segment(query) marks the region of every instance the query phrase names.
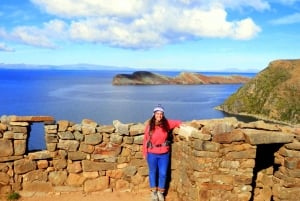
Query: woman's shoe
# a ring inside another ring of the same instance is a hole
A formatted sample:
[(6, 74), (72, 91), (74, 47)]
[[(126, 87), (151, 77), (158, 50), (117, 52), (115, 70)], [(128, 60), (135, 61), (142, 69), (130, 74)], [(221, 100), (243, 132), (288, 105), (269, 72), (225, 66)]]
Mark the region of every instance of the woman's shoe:
[(164, 193), (159, 191), (157, 193), (158, 201), (165, 201)]
[(158, 195), (157, 191), (152, 191), (151, 194), (151, 201), (158, 201)]

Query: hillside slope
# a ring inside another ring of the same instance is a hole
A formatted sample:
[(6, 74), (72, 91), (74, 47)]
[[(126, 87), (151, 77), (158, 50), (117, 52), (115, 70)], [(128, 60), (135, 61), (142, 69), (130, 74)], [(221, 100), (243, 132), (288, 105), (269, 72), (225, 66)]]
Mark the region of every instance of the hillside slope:
[(137, 71), (131, 74), (117, 74), (113, 79), (112, 84), (115, 85), (164, 85), (171, 84), (186, 85), (209, 84), (228, 84), (245, 83), (251, 79), (248, 77), (240, 76), (236, 75), (226, 76), (207, 76), (197, 73), (185, 72), (181, 72), (178, 76), (174, 77), (170, 77), (146, 71)]
[(257, 118), (275, 121), (284, 122), (290, 124), (300, 124), (300, 60), (277, 60), (270, 63), (268, 67), (263, 70), (259, 74), (244, 85), (234, 94), (227, 99), (224, 103), (216, 108), (217, 109), (233, 114), (238, 114), (259, 117)]

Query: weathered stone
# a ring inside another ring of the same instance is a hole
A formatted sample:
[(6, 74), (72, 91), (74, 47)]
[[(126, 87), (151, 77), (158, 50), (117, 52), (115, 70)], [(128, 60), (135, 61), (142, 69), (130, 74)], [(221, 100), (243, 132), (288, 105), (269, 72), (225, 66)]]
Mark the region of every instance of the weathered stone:
[(24, 155), (26, 150), (26, 140), (14, 140), (14, 155)]
[(94, 134), (86, 135), (85, 138), (85, 144), (96, 145), (101, 143), (102, 141), (102, 135), (100, 133), (96, 133)]
[(38, 181), (42, 182), (40, 181), (46, 182), (48, 178), (48, 176), (47, 172), (46, 172), (42, 170), (35, 170), (30, 172), (29, 172), (23, 175), (23, 181), (26, 182), (33, 182)]
[(80, 143), (79, 151), (87, 153), (92, 153), (94, 150), (94, 146), (92, 145), (87, 144), (83, 143)]
[(33, 152), (28, 154), (29, 159), (33, 160), (37, 160), (48, 159), (52, 158), (49, 151), (39, 151), (37, 152)]
[(125, 136), (124, 138), (123, 136), (123, 142), (126, 144), (133, 144), (134, 140), (134, 137), (129, 137)]
[(300, 158), (300, 152), (298, 151), (286, 149), (285, 147), (281, 147), (279, 150), (279, 153), (284, 156), (287, 157), (291, 157)]
[(125, 180), (119, 179), (118, 181), (117, 179), (116, 186), (116, 190), (118, 191), (122, 191), (120, 192), (128, 191), (129, 193), (130, 189), (130, 184), (129, 182)]
[(93, 120), (89, 119), (83, 119), (81, 123), (83, 126), (89, 126), (95, 128), (98, 126), (98, 123)]
[(113, 124), (116, 130), (116, 133), (119, 133), (121, 135), (127, 135), (128, 137), (129, 133), (129, 124), (124, 124), (117, 120), (115, 120), (114, 119)]
[(84, 192), (91, 192), (98, 191), (102, 191), (109, 188), (109, 177), (105, 176), (102, 177), (101, 177), (94, 179), (86, 180), (84, 183)]
[(226, 158), (233, 159), (252, 159), (256, 158), (256, 149), (251, 149), (243, 151), (231, 152), (226, 155)]
[(9, 156), (13, 155), (14, 152), (13, 147), (12, 141), (8, 140), (6, 140), (0, 139), (0, 157), (5, 156)]
[(143, 141), (144, 137), (142, 136), (134, 136), (133, 141), (134, 144), (142, 145), (143, 143)]
[(66, 150), (69, 151), (77, 151), (77, 150), (79, 146), (79, 142), (75, 140), (59, 140), (58, 145), (57, 143), (57, 148), (60, 149)]
[(125, 175), (129, 176), (133, 176), (137, 173), (137, 169), (136, 166), (128, 166), (123, 169)]
[(46, 134), (46, 143), (57, 143), (58, 141), (58, 137), (56, 133), (54, 134)]
[(47, 151), (48, 151), (52, 152), (56, 150), (57, 144), (58, 143), (46, 143), (46, 145)]
[(0, 131), (6, 131), (7, 129), (7, 125), (2, 123), (0, 123)]
[(94, 179), (98, 177), (99, 175), (98, 171), (94, 171), (96, 172), (84, 172), (82, 173), (84, 177), (90, 179)]
[(14, 170), (16, 174), (23, 174), (36, 169), (36, 163), (34, 161), (26, 159), (22, 159), (20, 160), (14, 161)]
[(66, 168), (67, 166), (67, 161), (64, 159), (54, 159), (53, 162), (53, 166), (55, 170), (62, 170)]
[(49, 182), (44, 182), (37, 181), (33, 182), (24, 182), (23, 185), (23, 191), (36, 192), (53, 192), (54, 190), (52, 184)]
[(59, 185), (63, 185), (65, 182), (67, 178), (67, 172), (65, 171), (52, 171), (54, 172), (50, 172), (48, 177), (50, 182), (54, 185), (56, 186)]
[(254, 145), (260, 144), (264, 144), (283, 143), (289, 143), (293, 142), (294, 136), (293, 134), (278, 132), (269, 131), (259, 130), (247, 129), (243, 129), (243, 131), (246, 137), (246, 142), (247, 142)]
[(118, 179), (122, 178), (124, 174), (123, 170), (118, 169), (116, 170), (108, 170), (106, 173), (106, 175), (110, 177), (111, 178)]
[(299, 152), (300, 148), (300, 142), (298, 141), (293, 141), (292, 143), (286, 144), (285, 145), (286, 148), (289, 149), (298, 150)]
[(11, 116), (10, 119), (11, 122), (47, 122), (54, 121), (54, 118), (50, 116)]
[(58, 132), (58, 135), (60, 139), (65, 140), (71, 140), (75, 139), (75, 138), (72, 132), (68, 131), (64, 131), (66, 132)]
[(92, 156), (95, 158), (100, 159), (104, 159), (112, 157), (114, 157), (118, 156), (121, 152), (121, 146), (117, 144), (115, 144), (109, 143), (105, 145), (95, 146), (95, 149)]
[(80, 161), (75, 161), (73, 162), (68, 164), (68, 165), (67, 169), (69, 173), (78, 173), (82, 172), (82, 168), (81, 163)]
[(57, 122), (58, 127), (58, 131), (61, 132), (67, 131), (67, 130), (69, 126), (69, 121), (65, 120), (61, 120)]
[(83, 160), (82, 163), (82, 167), (84, 172), (90, 172), (106, 170), (112, 170), (116, 168), (116, 164), (114, 163), (98, 162), (91, 161), (87, 160)]
[(115, 127), (112, 125), (102, 125), (96, 128), (97, 130), (97, 132), (102, 133), (113, 133), (115, 131)]
[(81, 130), (83, 135), (88, 135), (97, 133), (96, 132), (96, 128), (89, 125), (82, 125)]
[(87, 154), (82, 152), (78, 152), (78, 151), (76, 152), (69, 152), (68, 155), (68, 159), (74, 161), (79, 160), (83, 160), (87, 159)]
[(192, 133), (196, 133), (199, 131), (195, 128), (190, 126), (186, 126), (182, 125), (182, 127), (181, 125), (178, 131), (178, 135), (183, 137), (187, 140), (189, 140), (190, 136), (191, 138)]
[(119, 135), (114, 133), (115, 134), (111, 134), (110, 137), (110, 141), (115, 144), (121, 144), (123, 140), (123, 137)]
[(70, 173), (68, 176), (67, 180), (66, 181), (67, 184), (71, 186), (82, 186), (86, 180), (87, 178), (83, 176), (78, 174)]
[(27, 126), (12, 126), (11, 129), (14, 133), (18, 133), (27, 134)]
[(3, 185), (8, 185), (10, 180), (10, 179), (9, 175), (5, 174), (7, 173), (1, 172), (0, 173), (0, 188), (2, 184)]
[(39, 160), (38, 159), (37, 164), (38, 169), (44, 169), (48, 168), (49, 163), (48, 162), (47, 160)]
[(256, 121), (248, 123), (240, 123), (240, 128), (251, 128), (261, 130), (278, 131), (280, 131), (281, 130), (279, 126), (277, 125), (272, 124), (268, 124), (263, 121), (259, 120), (260, 121)]
[(78, 131), (75, 131), (74, 134), (75, 140), (82, 141), (84, 140), (84, 135)]
[(21, 126), (25, 127), (29, 126), (29, 123), (27, 122), (12, 122), (12, 120), (9, 124), (12, 126)]
[(208, 151), (217, 152), (220, 148), (220, 144), (213, 142), (204, 141), (198, 140), (196, 140), (192, 142), (193, 144), (193, 146), (195, 150), (204, 151)]
[(131, 126), (130, 125), (129, 132), (130, 136), (133, 136), (140, 135), (144, 134), (145, 125), (143, 124), (136, 124)]
[(227, 144), (234, 142), (244, 141), (245, 139), (244, 133), (240, 130), (235, 129), (235, 130), (231, 131), (233, 132), (227, 133), (223, 133), (216, 135), (214, 135), (212, 140), (215, 142), (222, 143), (229, 143)]

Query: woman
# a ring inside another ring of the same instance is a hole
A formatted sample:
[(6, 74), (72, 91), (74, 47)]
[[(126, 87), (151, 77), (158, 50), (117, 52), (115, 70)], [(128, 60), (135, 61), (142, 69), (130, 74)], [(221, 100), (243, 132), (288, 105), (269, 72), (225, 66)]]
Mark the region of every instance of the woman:
[(169, 137), (169, 132), (176, 127), (180, 126), (181, 121), (177, 120), (168, 120), (164, 115), (164, 109), (160, 104), (154, 108), (152, 117), (149, 121), (145, 128), (145, 132), (143, 143), (143, 155), (147, 160), (149, 171), (149, 180), (151, 191), (151, 201), (164, 201), (164, 194), (166, 186), (167, 174), (168, 169), (170, 161), (170, 141), (168, 141)]

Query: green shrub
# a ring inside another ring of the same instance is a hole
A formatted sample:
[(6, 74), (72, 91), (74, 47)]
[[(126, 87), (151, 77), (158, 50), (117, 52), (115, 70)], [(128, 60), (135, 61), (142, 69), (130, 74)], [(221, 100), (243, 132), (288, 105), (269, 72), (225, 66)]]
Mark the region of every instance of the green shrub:
[(16, 192), (10, 192), (12, 193), (8, 194), (7, 199), (8, 200), (10, 201), (17, 200), (20, 198), (20, 194)]

